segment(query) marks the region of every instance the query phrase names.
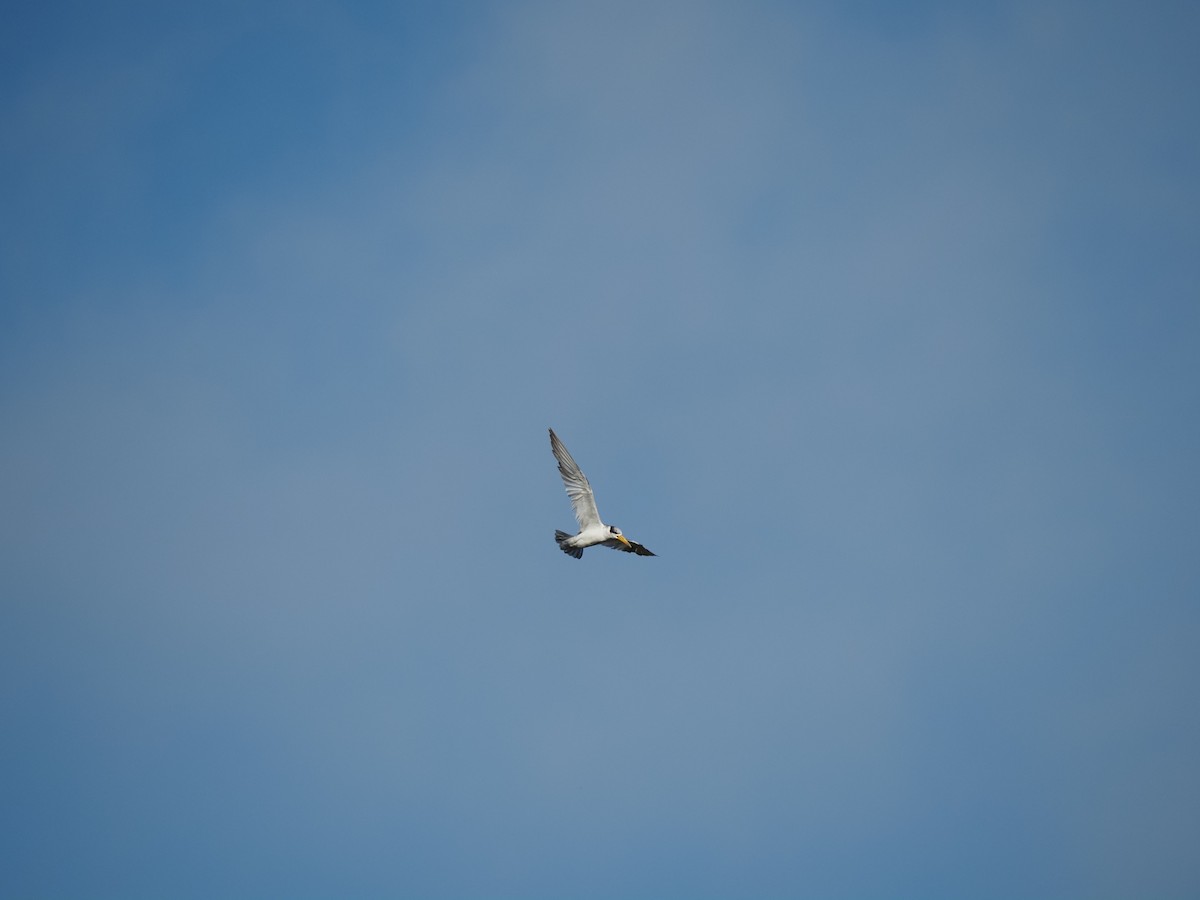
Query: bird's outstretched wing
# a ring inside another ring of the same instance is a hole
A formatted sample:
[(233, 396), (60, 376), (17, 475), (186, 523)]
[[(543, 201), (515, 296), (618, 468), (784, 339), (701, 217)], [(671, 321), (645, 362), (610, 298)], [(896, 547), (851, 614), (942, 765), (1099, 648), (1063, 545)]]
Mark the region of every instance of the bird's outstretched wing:
[(629, 541), (627, 547), (623, 542), (612, 539), (603, 542), (603, 546), (643, 556), (656, 556), (656, 554), (646, 548), (642, 545), (635, 542)]
[(552, 451), (558, 463), (558, 468), (573, 507), (574, 514), (581, 530), (601, 523), (589, 481), (551, 428), (549, 432)]

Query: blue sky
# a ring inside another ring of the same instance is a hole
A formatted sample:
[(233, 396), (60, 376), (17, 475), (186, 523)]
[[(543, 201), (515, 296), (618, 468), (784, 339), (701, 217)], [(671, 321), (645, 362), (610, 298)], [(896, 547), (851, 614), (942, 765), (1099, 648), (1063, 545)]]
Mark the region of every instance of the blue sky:
[[(464, 896), (1185, 897), (1200, 891), (1200, 683), (1200, 115), (1200, 15), (1184, 4), (480, 3), (23, 4), (0, 35), (0, 694), (0, 886), (4, 895), (69, 897)], [(545, 435), (557, 429), (595, 485), (602, 514), (660, 555), (559, 554), (551, 535), (572, 521)]]

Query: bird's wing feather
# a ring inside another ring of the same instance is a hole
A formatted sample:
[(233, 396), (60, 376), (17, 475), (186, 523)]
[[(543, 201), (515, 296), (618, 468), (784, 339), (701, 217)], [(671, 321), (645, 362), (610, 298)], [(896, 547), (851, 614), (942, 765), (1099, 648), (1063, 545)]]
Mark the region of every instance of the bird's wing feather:
[(575, 517), (582, 531), (601, 522), (589, 482), (556, 434), (551, 428), (549, 432), (552, 451), (558, 463), (558, 468), (566, 490), (571, 501)]
[(613, 539), (611, 539), (603, 542), (603, 546), (629, 553), (634, 553), (641, 556), (656, 556), (656, 554), (650, 551), (642, 545), (635, 542), (630, 541), (627, 547), (623, 542)]

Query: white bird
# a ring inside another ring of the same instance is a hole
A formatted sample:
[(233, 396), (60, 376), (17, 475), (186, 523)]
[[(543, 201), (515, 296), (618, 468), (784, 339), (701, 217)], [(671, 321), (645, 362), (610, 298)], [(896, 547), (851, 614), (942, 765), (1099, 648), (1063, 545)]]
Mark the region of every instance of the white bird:
[(602, 522), (599, 516), (590, 483), (553, 430), (549, 428), (549, 433), (552, 451), (558, 463), (558, 468), (571, 502), (580, 530), (573, 536), (557, 529), (555, 533), (555, 538), (561, 550), (577, 559), (581, 558), (584, 548), (600, 545), (644, 556), (656, 555), (638, 543), (629, 541), (616, 526), (607, 525)]

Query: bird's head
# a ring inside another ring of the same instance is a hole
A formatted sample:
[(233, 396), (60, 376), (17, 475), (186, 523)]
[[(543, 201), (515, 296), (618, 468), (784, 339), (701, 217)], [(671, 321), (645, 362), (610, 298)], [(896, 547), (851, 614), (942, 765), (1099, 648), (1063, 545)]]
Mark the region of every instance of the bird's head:
[(631, 543), (625, 538), (620, 529), (615, 526), (609, 526), (609, 530), (612, 537), (629, 547)]

